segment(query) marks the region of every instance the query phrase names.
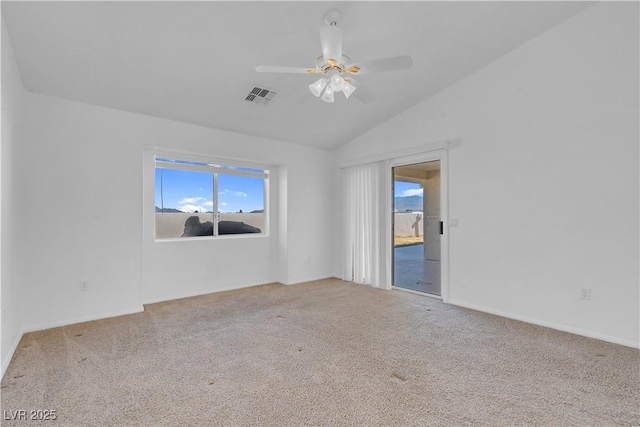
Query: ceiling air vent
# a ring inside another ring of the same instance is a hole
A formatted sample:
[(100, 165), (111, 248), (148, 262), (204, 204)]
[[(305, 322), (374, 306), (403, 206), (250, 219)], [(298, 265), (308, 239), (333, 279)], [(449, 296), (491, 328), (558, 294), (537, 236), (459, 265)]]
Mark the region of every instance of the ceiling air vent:
[(248, 94), (244, 100), (257, 104), (265, 105), (269, 104), (277, 93), (269, 90), (258, 87), (254, 87)]

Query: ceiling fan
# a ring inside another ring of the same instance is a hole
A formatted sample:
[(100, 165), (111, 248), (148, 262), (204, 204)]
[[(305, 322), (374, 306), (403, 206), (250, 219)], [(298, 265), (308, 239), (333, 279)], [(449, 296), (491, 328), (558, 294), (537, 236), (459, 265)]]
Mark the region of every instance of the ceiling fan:
[[(273, 66), (263, 65), (256, 67), (256, 72), (269, 73), (289, 73), (318, 74), (325, 75), (309, 86), (311, 93), (326, 102), (334, 102), (334, 93), (342, 91), (347, 99), (356, 91), (355, 81), (352, 76), (407, 69), (411, 68), (413, 62), (411, 56), (406, 55), (368, 61), (354, 62), (347, 56), (342, 53), (342, 44), (343, 30), (337, 27), (342, 17), (341, 11), (332, 8), (324, 16), (325, 26), (320, 27), (320, 36), (322, 48), (322, 55), (316, 59), (314, 68), (282, 66)], [(375, 97), (372, 92), (361, 89), (354, 97), (366, 103), (372, 101)]]

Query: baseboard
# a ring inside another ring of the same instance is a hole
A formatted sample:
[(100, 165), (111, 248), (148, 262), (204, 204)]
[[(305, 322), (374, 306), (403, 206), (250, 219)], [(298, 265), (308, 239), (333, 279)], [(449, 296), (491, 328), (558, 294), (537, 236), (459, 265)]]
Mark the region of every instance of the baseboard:
[(33, 332), (43, 330), (86, 322), (120, 316), (139, 313), (144, 311), (144, 307), (142, 306), (132, 310), (125, 310), (89, 316), (81, 318), (71, 319), (26, 327), (23, 331), (23, 333)]
[(24, 331), (20, 331), (17, 335), (6, 358), (2, 362), (0, 380), (3, 379), (5, 373), (20, 342), (24, 334)]
[(302, 281), (297, 281), (293, 283), (277, 282), (273, 282), (236, 285), (234, 286), (225, 287), (213, 290), (206, 290), (189, 293), (167, 297), (149, 299), (145, 300), (143, 304), (145, 305), (158, 303), (194, 297), (235, 290), (272, 284), (280, 284), (289, 286), (321, 280), (334, 279), (336, 277), (332, 277), (322, 276), (324, 277), (306, 279)]
[(296, 280), (296, 281), (284, 283), (282, 284), (289, 286), (295, 285), (312, 282), (323, 280), (332, 279), (336, 279), (335, 277), (331, 276), (323, 276), (319, 277), (310, 277)]
[(145, 299), (143, 303), (145, 305), (188, 298), (212, 294), (222, 292), (241, 289), (258, 286), (261, 286), (279, 282), (269, 282), (265, 283), (261, 282), (260, 283), (248, 284), (235, 285), (221, 288), (213, 290), (202, 290), (184, 294), (165, 297), (155, 298), (149, 299)]
[(448, 302), (449, 304), (491, 314), (524, 322), (582, 336), (596, 339), (634, 348), (640, 348), (640, 342), (637, 342), (594, 332), (571, 327), (551, 322), (544, 321), (537, 319), (506, 312), (472, 304), (450, 299)]

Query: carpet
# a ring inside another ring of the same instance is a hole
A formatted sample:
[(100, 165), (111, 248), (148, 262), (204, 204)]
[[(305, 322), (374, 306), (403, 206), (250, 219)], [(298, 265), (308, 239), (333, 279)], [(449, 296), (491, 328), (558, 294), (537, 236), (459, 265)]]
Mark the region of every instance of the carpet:
[[(400, 291), (384, 291), (332, 279), (291, 286), (273, 284), (148, 305), (140, 313), (25, 334), (1, 383), (2, 425), (113, 426), (252, 426), (331, 425), (384, 426), (535, 425), (640, 425), (640, 358), (638, 350), (449, 305), (438, 300)], [(16, 411), (55, 410), (55, 421), (6, 420)]]

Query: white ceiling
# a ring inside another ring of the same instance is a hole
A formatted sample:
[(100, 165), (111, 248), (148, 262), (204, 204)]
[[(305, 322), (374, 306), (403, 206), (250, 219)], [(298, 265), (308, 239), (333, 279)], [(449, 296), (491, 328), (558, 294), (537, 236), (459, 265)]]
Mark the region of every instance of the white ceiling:
[[(26, 89), (47, 95), (231, 131), (331, 150), (349, 141), (500, 57), (506, 53), (592, 4), (584, 2), (189, 2), (3, 2), (2, 11)], [(343, 11), (344, 53), (357, 61), (409, 54), (415, 62), (411, 70), (359, 76), (358, 85), (376, 92), (376, 101), (366, 104), (337, 94), (335, 104), (328, 104), (312, 96), (306, 86), (318, 78), (310, 75), (258, 74), (254, 70), (257, 65), (313, 66), (321, 51), (318, 32), (324, 13), (333, 7)], [(267, 107), (243, 100), (254, 85), (273, 90), (279, 93)]]

